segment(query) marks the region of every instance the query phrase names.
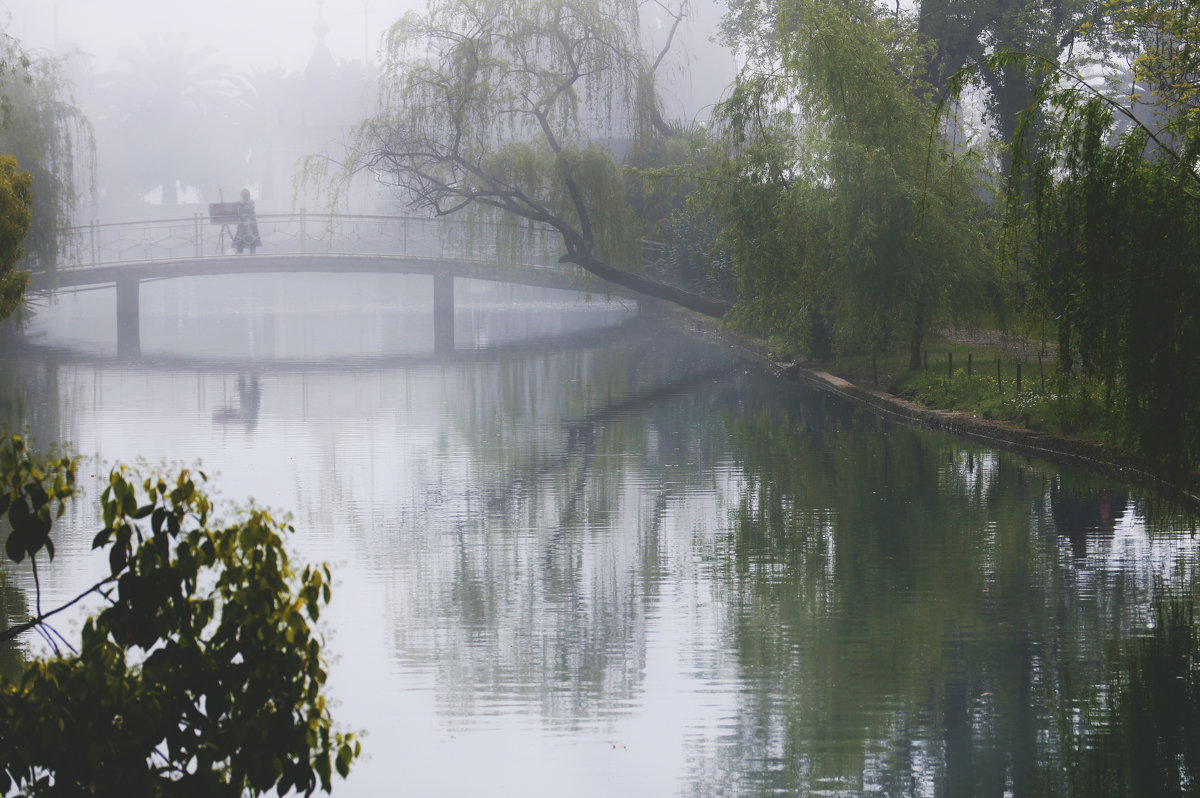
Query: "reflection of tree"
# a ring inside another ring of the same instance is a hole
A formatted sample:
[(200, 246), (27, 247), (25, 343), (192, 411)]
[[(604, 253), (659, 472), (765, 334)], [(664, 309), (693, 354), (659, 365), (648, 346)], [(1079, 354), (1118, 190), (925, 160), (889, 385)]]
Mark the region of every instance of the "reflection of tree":
[[(337, 536), (337, 546), (360, 547), (372, 583), (383, 591), (391, 653), (407, 667), (431, 677), (443, 719), (453, 725), (494, 712), (521, 713), (549, 725), (595, 726), (651, 703), (648, 673), (664, 637), (683, 640), (676, 685), (703, 683), (728, 702), (712, 727), (686, 728), (692, 794), (818, 793), (1082, 795), (1110, 769), (1117, 785), (1145, 785), (1130, 762), (1108, 762), (1124, 746), (1149, 763), (1133, 737), (1178, 736), (1177, 744), (1158, 744), (1165, 757), (1189, 756), (1190, 725), (1171, 713), (1132, 718), (1138, 707), (1190, 706), (1166, 681), (1184, 673), (1177, 653), (1125, 659), (1150, 621), (1156, 573), (1118, 551), (1124, 531), (1146, 523), (1143, 502), (1116, 501), (1113, 486), (882, 422), (825, 398), (724, 369), (731, 357), (700, 342), (637, 330), (591, 333), (591, 345), (510, 349), (447, 362), (272, 373), (272, 395), (294, 398), (304, 421), (289, 429), (289, 447), (303, 462), (296, 486), (309, 526)], [(1077, 557), (1061, 511), (1067, 499), (1101, 514), (1105, 489), (1126, 515), (1112, 535), (1088, 535), (1086, 553)], [(61, 403), (87, 405), (80, 387), (93, 382), (88, 367), (45, 368), (39, 362), (13, 381), (26, 385), (61, 378)], [(14, 416), (60, 406), (18, 391)], [(1175, 541), (1185, 562), (1195, 558), (1187, 541)], [(316, 466), (300, 453), (331, 453)], [(314, 430), (328, 439), (312, 445), (304, 437)], [(663, 612), (675, 600), (684, 616)]]
[(248, 431), (252, 431), (257, 424), (261, 403), (261, 388), (257, 373), (239, 374), (237, 380), (237, 401), (220, 406), (213, 414), (213, 421), (219, 424), (228, 424), (235, 423), (243, 425)]
[[(395, 652), (407, 663), (435, 675), (441, 711), (451, 723), (517, 707), (553, 723), (594, 723), (639, 703), (664, 584), (678, 590), (680, 539), (691, 539), (682, 557), (704, 562), (718, 623), (714, 633), (735, 659), (697, 652), (698, 667), (739, 683), (737, 722), (714, 740), (697, 734), (691, 745), (691, 791), (698, 795), (882, 791), (886, 794), (1070, 794), (1066, 768), (1076, 750), (1061, 728), (1065, 712), (1092, 698), (1107, 675), (1107, 641), (1129, 637), (1130, 611), (1145, 598), (1145, 573), (1104, 561), (1114, 543), (1099, 536), (1086, 557), (1075, 558), (1054, 510), (1066, 490), (1098, 508), (1104, 486), (911, 429), (895, 428), (819, 395), (781, 395), (778, 384), (719, 370), (729, 355), (661, 337), (649, 341), (613, 339), (588, 349), (526, 354), (441, 371), (438, 431), (402, 484), (415, 486), (396, 523), (405, 545), (382, 541), (371, 557), (387, 556)], [(728, 482), (713, 482), (722, 462), (735, 470)], [(698, 505), (711, 510), (688, 528)]]
[(41, 361), (22, 361), (18, 363), (7, 359), (0, 363), (0, 434), (22, 434), (36, 441), (50, 444), (69, 437), (62, 427), (60, 385), (60, 361), (52, 355)]
[[(29, 616), (28, 604), (22, 591), (13, 584), (7, 571), (0, 570), (0, 622), (4, 623), (5, 629), (28, 620)], [(11, 680), (19, 676), (25, 665), (24, 656), (16, 640), (0, 641), (0, 680), (7, 679)]]
[(1110, 659), (1110, 669), (1102, 689), (1095, 691), (1099, 700), (1084, 708), (1085, 725), (1072, 718), (1063, 718), (1063, 726), (1075, 752), (1069, 777), (1073, 794), (1093, 796), (1192, 796), (1200, 775), (1200, 646), (1195, 627), (1195, 595), (1188, 594), (1163, 598), (1156, 604), (1154, 627), (1118, 650)]
[[(433, 660), (445, 711), (453, 718), (469, 716), (493, 701), (530, 703), (548, 720), (582, 722), (614, 712), (637, 695), (644, 676), (647, 630), (664, 572), (663, 527), (671, 516), (675, 497), (705, 473), (695, 450), (696, 418), (728, 371), (729, 355), (683, 339), (669, 343), (658, 340), (616, 338), (586, 349), (536, 353), (450, 370), (455, 382), (444, 389), (450, 405), (444, 411), (454, 434), (441, 435), (431, 463), (459, 460), (468, 449), (468, 474), (460, 484), (443, 473), (418, 474), (416, 494), (427, 499), (402, 521), (408, 557), (423, 564), (414, 573), (399, 562), (394, 606), (421, 622), (397, 622), (396, 650), (426, 667)], [(413, 627), (436, 623), (436, 643), (413, 638)], [(709, 439), (720, 437), (720, 417), (709, 416)], [(449, 574), (444, 582), (429, 579), (429, 573)]]
[(1128, 497), (1128, 491), (1103, 489), (1098, 492), (1088, 489), (1076, 490), (1061, 476), (1052, 482), (1050, 496), (1052, 513), (1058, 533), (1068, 539), (1075, 557), (1083, 557), (1087, 555), (1089, 543), (1112, 537), (1116, 525), (1123, 517)]
[[(788, 408), (767, 400), (728, 421), (743, 454), (748, 486), (735, 520), (736, 539), (727, 567), (732, 593), (729, 610), (742, 679), (770, 687), (745, 693), (741, 724), (695, 792), (713, 794), (712, 784), (754, 784), (740, 794), (807, 794), (830, 789), (856, 793), (976, 795), (1071, 795), (1063, 775), (1074, 754), (1062, 726), (1104, 677), (1107, 640), (1128, 638), (1133, 620), (1123, 607), (1141, 600), (1144, 578), (1135, 568), (1109, 568), (1099, 548), (1090, 560), (1072, 562), (1061, 543), (1051, 495), (1056, 476), (1010, 457), (980, 452), (949, 439), (891, 426), (818, 397)], [(1071, 488), (1089, 506), (1100, 508), (1105, 488), (1079, 482)]]

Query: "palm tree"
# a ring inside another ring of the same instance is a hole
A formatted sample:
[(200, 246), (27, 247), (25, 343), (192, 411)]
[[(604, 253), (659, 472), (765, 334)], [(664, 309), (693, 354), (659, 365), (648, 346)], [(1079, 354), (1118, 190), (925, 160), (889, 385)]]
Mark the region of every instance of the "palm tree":
[(101, 138), (102, 160), (107, 166), (111, 182), (144, 195), (161, 183), (163, 205), (176, 205), (179, 200), (175, 184), (209, 186), (229, 181), (231, 186), (245, 177), (236, 166), (246, 151), (236, 122), (243, 88), (229, 70), (211, 62), (213, 48), (190, 49), (184, 34), (145, 40), (141, 49), (124, 48), (121, 53), (125, 68), (100, 77), (100, 90), (105, 102), (96, 124)]

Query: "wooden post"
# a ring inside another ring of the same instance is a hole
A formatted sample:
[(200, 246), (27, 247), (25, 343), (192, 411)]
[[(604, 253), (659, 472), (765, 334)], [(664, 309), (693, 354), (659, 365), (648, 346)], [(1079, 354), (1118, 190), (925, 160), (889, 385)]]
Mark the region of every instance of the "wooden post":
[(998, 388), (998, 392), (1003, 393), (1002, 381), (1001, 374), (1001, 362), (1000, 358), (997, 358), (996, 363), (997, 384)]
[(953, 378), (953, 353), (948, 351), (948, 378)]
[(973, 353), (968, 352), (967, 371), (967, 376), (971, 377), (973, 373)]
[(1016, 365), (1016, 390), (1018, 393), (1021, 391), (1022, 379), (1022, 362), (1018, 361)]

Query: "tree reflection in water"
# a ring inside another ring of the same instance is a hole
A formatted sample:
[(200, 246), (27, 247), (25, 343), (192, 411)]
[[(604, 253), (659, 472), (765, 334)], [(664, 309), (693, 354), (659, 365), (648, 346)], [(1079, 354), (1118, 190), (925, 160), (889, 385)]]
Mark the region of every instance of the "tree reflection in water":
[[(348, 562), (344, 595), (352, 617), (379, 618), (381, 634), (348, 632), (340, 678), (358, 707), (416, 706), (422, 714), (377, 717), (372, 730), (379, 786), (404, 778), (442, 783), (455, 762), (492, 757), (516, 780), (548, 760), (577, 763), (600, 747), (644, 768), (616, 774), (648, 795), (1094, 795), (1187, 792), (1193, 772), (1191, 610), (1196, 552), (1189, 525), (1127, 487), (894, 424), (759, 373), (720, 347), (653, 328), (621, 326), (442, 359), (389, 355), (365, 365), (170, 361), (132, 365), (30, 358), (0, 388), (0, 410), (43, 440), (170, 441), (181, 451), (206, 451), (238, 488), (295, 508), (310, 554)], [(89, 553), (92, 520), (69, 519), (78, 536), (54, 561), (65, 578)], [(453, 782), (452, 795), (488, 790), (494, 775), (486, 767)], [(562, 784), (530, 778), (522, 794), (563, 794)], [(610, 749), (612, 729), (641, 736)], [(20, 611), (19, 591), (4, 599)]]
[[(936, 795), (1168, 795), (1195, 783), (1191, 610), (1194, 553), (1190, 544), (1163, 581), (1154, 556), (1138, 562), (1113, 541), (1131, 515), (1146, 523), (1151, 507), (1131, 503), (1128, 491), (1095, 478), (1061, 473), (1018, 457), (982, 451), (965, 442), (888, 424), (820, 397), (807, 397), (785, 408), (769, 401), (727, 422), (743, 453), (748, 482), (727, 556), (729, 581), (736, 586), (728, 609), (743, 678), (781, 689), (745, 692), (738, 730), (714, 744), (720, 759), (696, 774), (695, 795), (841, 794)], [(1151, 601), (1160, 608), (1153, 638), (1141, 635)], [(1179, 529), (1180, 518), (1159, 518), (1163, 530)], [(1184, 590), (1187, 599), (1173, 598), (1167, 587)]]

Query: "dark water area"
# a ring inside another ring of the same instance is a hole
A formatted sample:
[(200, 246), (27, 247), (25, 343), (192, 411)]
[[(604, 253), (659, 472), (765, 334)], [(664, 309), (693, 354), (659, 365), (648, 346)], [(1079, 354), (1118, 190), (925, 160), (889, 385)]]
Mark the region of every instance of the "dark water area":
[[(344, 728), (365, 730), (365, 758), (334, 794), (355, 796), (1182, 795), (1194, 793), (1200, 756), (1193, 614), (1197, 555), (1193, 520), (1118, 482), (889, 422), (761, 371), (718, 344), (656, 325), (629, 302), (461, 281), (456, 288), (456, 352), (434, 353), (429, 285), (420, 278), (307, 277), (160, 282), (142, 286), (141, 359), (117, 358), (112, 292), (70, 294), (37, 310), (22, 346), (0, 354), (0, 418), (44, 444), (68, 441), (85, 460), (85, 491), (92, 495), (114, 461), (202, 462), (222, 497), (294, 512), (296, 557), (331, 562), (337, 585), (325, 623), (336, 717)], [(64, 520), (44, 602), (71, 596), (105, 568), (88, 550), (95, 523), (84, 503)], [(33, 588), (25, 571), (8, 567), (2, 604), (18, 617)]]

